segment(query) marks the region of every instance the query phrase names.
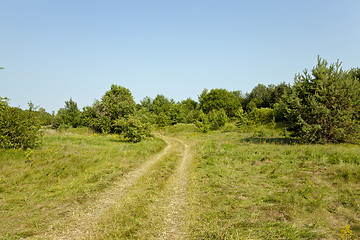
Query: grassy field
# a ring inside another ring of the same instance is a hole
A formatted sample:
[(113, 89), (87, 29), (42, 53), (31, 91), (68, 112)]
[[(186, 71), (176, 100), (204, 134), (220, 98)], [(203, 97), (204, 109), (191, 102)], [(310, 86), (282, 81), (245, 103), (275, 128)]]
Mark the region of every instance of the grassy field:
[(72, 129), (62, 132), (46, 131), (41, 148), (34, 150), (0, 150), (0, 239), (18, 239), (38, 234), (48, 230), (56, 219), (66, 216), (73, 205), (91, 201), (97, 193), (105, 189), (116, 179), (139, 166), (152, 155), (159, 152), (166, 144), (160, 139), (144, 141), (138, 144), (119, 142), (115, 135), (98, 135), (86, 129)]
[(191, 189), (193, 210), (189, 218), (189, 239), (339, 239), (350, 236), (348, 231), (342, 234), (341, 229), (348, 225), (355, 236), (360, 236), (360, 149), (358, 145), (339, 144), (317, 145), (297, 145), (295, 140), (283, 137), (281, 132), (259, 127), (243, 133), (219, 131), (201, 135), (194, 130), (183, 131), (169, 130), (174, 135), (194, 143), (195, 153), (192, 171), (192, 185)]
[[(252, 127), (240, 131), (230, 124), (219, 131), (213, 131), (206, 134), (201, 133), (192, 125), (176, 125), (161, 131), (164, 135), (176, 138), (172, 141), (172, 148), (143, 174), (98, 222), (95, 229), (86, 238), (91, 239), (161, 239), (166, 228), (164, 224), (172, 195), (173, 186), (176, 182), (171, 180), (179, 168), (185, 145), (176, 140), (181, 139), (190, 149), (192, 160), (188, 172), (189, 183), (186, 189), (187, 193), (183, 197), (187, 203), (187, 209), (182, 213), (186, 220), (182, 225), (186, 230), (186, 239), (343, 239), (355, 239), (360, 233), (360, 149), (358, 145), (345, 144), (303, 145), (288, 137), (285, 132), (264, 127)], [(140, 167), (152, 156), (164, 149), (166, 143), (157, 137), (137, 144), (121, 142), (113, 135), (98, 135), (86, 129), (71, 129), (63, 132), (47, 131), (43, 138), (43, 145), (37, 150), (0, 150), (0, 224), (0, 239), (19, 239), (38, 235), (47, 231), (57, 219), (66, 217), (74, 204), (87, 204), (94, 200), (99, 192), (105, 191), (112, 183), (126, 174)], [(355, 236), (350, 237), (350, 228)], [(347, 228), (346, 232), (340, 230)]]

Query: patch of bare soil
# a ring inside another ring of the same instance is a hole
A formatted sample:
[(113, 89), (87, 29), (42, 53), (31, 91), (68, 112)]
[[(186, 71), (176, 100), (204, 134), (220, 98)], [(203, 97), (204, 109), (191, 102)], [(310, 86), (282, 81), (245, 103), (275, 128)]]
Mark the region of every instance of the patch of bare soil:
[(186, 239), (186, 225), (187, 195), (187, 188), (189, 181), (188, 173), (189, 171), (189, 166), (191, 162), (191, 155), (189, 146), (182, 141), (178, 139), (172, 138), (168, 138), (168, 140), (174, 140), (179, 142), (184, 148), (181, 161), (179, 166), (176, 171), (171, 177), (168, 184), (164, 194), (163, 205), (162, 213), (165, 214), (164, 219), (164, 223), (163, 232), (161, 238), (164, 239)]

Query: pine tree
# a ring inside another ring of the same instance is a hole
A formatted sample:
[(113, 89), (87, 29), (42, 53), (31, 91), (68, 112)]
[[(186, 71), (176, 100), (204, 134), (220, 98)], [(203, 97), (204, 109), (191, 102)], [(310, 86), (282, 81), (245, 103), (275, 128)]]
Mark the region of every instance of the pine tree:
[(359, 128), (360, 93), (359, 91), (360, 83), (354, 76), (347, 71), (342, 70), (341, 65), (338, 60), (335, 64), (329, 65), (326, 60), (318, 58), (318, 63), (310, 73), (306, 70), (301, 74), (296, 75), (294, 84), (291, 90), (284, 96), (285, 108), (285, 116), (287, 120), (288, 130), (292, 131), (293, 135), (301, 138), (307, 142), (320, 142), (324, 143), (331, 142), (348, 142), (358, 138)]

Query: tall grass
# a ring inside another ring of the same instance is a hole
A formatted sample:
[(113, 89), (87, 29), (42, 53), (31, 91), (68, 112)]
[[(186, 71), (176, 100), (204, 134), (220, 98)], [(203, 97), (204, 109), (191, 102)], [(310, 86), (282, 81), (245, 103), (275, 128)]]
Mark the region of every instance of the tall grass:
[[(194, 152), (196, 153), (192, 170), (192, 209), (190, 215), (189, 239), (339, 239), (342, 230), (345, 226), (349, 225), (355, 235), (360, 236), (360, 149), (358, 145), (343, 144), (313, 145), (298, 145), (295, 140), (282, 136), (281, 131), (276, 131), (263, 127), (259, 130), (266, 133), (258, 136), (259, 127), (249, 131), (243, 130), (242, 133), (217, 131), (204, 134), (189, 131), (185, 133), (177, 133), (178, 136), (197, 143)], [(169, 131), (176, 135), (175, 130)]]
[(112, 181), (139, 166), (153, 154), (157, 153), (164, 147), (165, 143), (159, 139), (146, 140), (138, 144), (119, 142), (116, 135), (98, 135), (86, 129), (71, 129), (67, 131), (55, 132), (47, 132), (43, 138), (42, 145), (39, 149), (25, 151), (20, 149), (0, 150), (0, 239), (18, 239), (47, 231), (54, 219), (67, 215), (72, 204), (81, 204), (93, 198), (96, 192), (100, 191), (110, 185)]

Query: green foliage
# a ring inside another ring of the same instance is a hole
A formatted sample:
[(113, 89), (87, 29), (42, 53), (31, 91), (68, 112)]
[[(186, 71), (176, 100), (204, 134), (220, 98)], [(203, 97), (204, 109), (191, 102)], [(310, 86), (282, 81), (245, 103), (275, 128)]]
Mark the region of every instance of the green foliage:
[(90, 106), (87, 106), (83, 108), (80, 114), (80, 125), (83, 126), (91, 127), (93, 121), (96, 117), (97, 116), (94, 108)]
[(189, 98), (187, 98), (187, 99), (180, 102), (180, 105), (182, 109), (186, 112), (189, 112), (194, 110), (197, 109), (198, 103), (195, 101)]
[(76, 127), (79, 125), (80, 119), (80, 111), (77, 106), (77, 103), (72, 100), (72, 98), (71, 97), (69, 101), (65, 101), (65, 106), (63, 118), (65, 124), (71, 125), (72, 127)]
[(353, 75), (341, 69), (339, 61), (334, 64), (329, 65), (325, 60), (318, 58), (318, 63), (313, 69), (310, 75), (306, 69), (303, 74), (296, 75), (294, 84), (290, 92), (285, 96), (284, 101), (286, 108), (285, 114), (287, 121), (287, 128), (292, 132), (293, 136), (297, 136), (307, 142), (343, 142), (352, 141), (358, 137), (359, 129), (360, 93), (360, 83)]
[(173, 125), (174, 125), (183, 121), (183, 113), (181, 108), (180, 105), (176, 104), (173, 104), (169, 110), (169, 114), (170, 124)]
[(274, 85), (270, 85), (266, 86), (262, 84), (259, 84), (253, 88), (253, 90), (248, 94), (247, 95), (244, 101), (244, 107), (247, 111), (251, 111), (255, 108), (274, 108), (275, 104), (280, 102), (283, 94), (288, 90), (290, 89), (290, 86), (283, 82), (276, 86)]
[(39, 139), (41, 135), (40, 128), (40, 123), (34, 112), (28, 110), (24, 111), (19, 108), (12, 107), (8, 106), (8, 100), (5, 98), (0, 98), (0, 148), (22, 148), (24, 149), (36, 147), (39, 143)]
[(79, 126), (81, 122), (81, 113), (77, 106), (77, 103), (72, 100), (72, 98), (71, 97), (69, 101), (65, 101), (65, 107), (59, 109), (57, 114), (53, 122), (53, 127), (57, 128), (61, 125), (66, 126), (70, 126), (75, 128)]
[(120, 118), (116, 120), (114, 125), (115, 133), (120, 134), (126, 142), (127, 141), (136, 143), (148, 138), (151, 137), (151, 129), (149, 124), (147, 123), (143, 123), (139, 117), (132, 115), (127, 116), (129, 117), (124, 118)]
[(170, 116), (163, 112), (160, 112), (156, 117), (156, 124), (160, 127), (164, 127), (170, 125)]
[(359, 80), (357, 81), (360, 81), (360, 68), (352, 68), (349, 72), (350, 76), (355, 78)]
[(274, 110), (270, 108), (254, 108), (252, 111), (247, 114), (247, 117), (249, 121), (253, 124), (265, 124), (269, 123), (273, 120), (274, 116)]
[(211, 130), (215, 130), (219, 129), (219, 128), (224, 126), (228, 120), (226, 113), (224, 109), (219, 109), (221, 110), (214, 110), (210, 111), (208, 115), (208, 119), (210, 124), (210, 128)]
[(158, 94), (155, 98), (152, 103), (152, 111), (157, 114), (164, 113), (168, 113), (168, 112), (173, 104), (174, 102), (165, 97), (164, 95)]
[(207, 115), (202, 112), (201, 111), (198, 118), (195, 122), (195, 125), (201, 132), (206, 133), (209, 131), (210, 127), (209, 121)]
[(183, 121), (184, 117), (183, 111), (182, 107), (178, 104), (175, 103), (172, 99), (170, 100), (163, 95), (158, 94), (154, 100), (150, 99), (152, 98), (146, 97), (141, 101), (141, 107), (145, 109), (150, 113), (154, 115), (151, 119), (155, 119), (155, 122), (158, 126), (163, 127), (170, 125), (173, 125), (182, 121)]
[(241, 93), (236, 91), (234, 92), (230, 92), (225, 89), (211, 89), (209, 93), (207, 89), (205, 89), (201, 94), (199, 97), (199, 106), (202, 111), (207, 114), (208, 113), (212, 110), (218, 110), (223, 109), (225, 110), (228, 117), (230, 118), (234, 117), (237, 110), (241, 105), (242, 100)]
[(125, 117), (126, 116), (134, 113), (136, 108), (136, 104), (130, 91), (130, 90), (123, 87), (119, 86), (113, 84), (110, 90), (105, 93), (101, 100), (101, 111), (103, 111), (105, 115), (111, 119), (113, 121), (121, 117)]
[(35, 112), (36, 117), (39, 119), (39, 124), (42, 126), (50, 125), (52, 121), (52, 117), (51, 114), (47, 113), (45, 109), (43, 108), (39, 108), (39, 110)]
[(90, 126), (92, 129), (98, 132), (103, 133), (109, 133), (112, 131), (113, 121), (111, 121), (110, 117), (106, 116), (101, 116), (103, 117), (95, 118), (94, 118)]
[(251, 124), (252, 125), (259, 125), (267, 124), (271, 123), (274, 128), (275, 126), (275, 110), (270, 108), (258, 108), (254, 107), (251, 112), (245, 112), (241, 107), (236, 113), (235, 119), (236, 121), (236, 125), (238, 128), (242, 128), (243, 126)]
[(155, 113), (149, 111), (147, 108), (141, 107), (136, 113), (136, 115), (140, 118), (143, 123), (147, 123), (152, 125), (156, 124), (157, 116)]
[(119, 119), (128, 118), (135, 113), (136, 109), (136, 104), (132, 96), (131, 92), (127, 89), (123, 87), (115, 85), (112, 85), (110, 90), (106, 92), (100, 101), (96, 100), (92, 107), (85, 107), (79, 117), (81, 125), (90, 127), (91, 128), (98, 132), (105, 133), (112, 133), (119, 132)]
[(238, 128), (242, 128), (241, 127), (246, 125), (250, 123), (249, 122), (246, 112), (244, 112), (243, 108), (240, 107), (236, 112), (235, 117), (236, 125)]

